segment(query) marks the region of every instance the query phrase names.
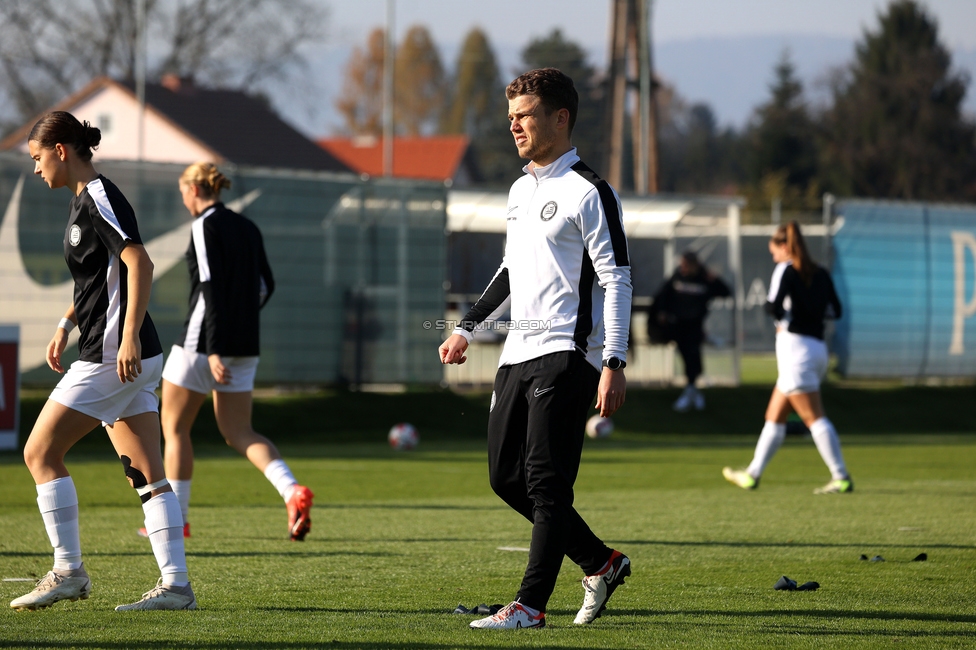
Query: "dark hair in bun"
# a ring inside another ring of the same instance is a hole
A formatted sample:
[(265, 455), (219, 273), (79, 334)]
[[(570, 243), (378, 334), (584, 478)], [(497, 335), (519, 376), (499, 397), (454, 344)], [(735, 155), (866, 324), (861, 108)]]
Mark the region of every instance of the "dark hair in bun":
[(86, 122), (80, 122), (70, 113), (63, 111), (56, 111), (44, 115), (33, 127), (28, 137), (28, 142), (35, 141), (42, 147), (48, 149), (52, 148), (57, 144), (70, 145), (82, 161), (90, 161), (92, 157), (92, 149), (99, 145), (101, 136), (100, 130)]

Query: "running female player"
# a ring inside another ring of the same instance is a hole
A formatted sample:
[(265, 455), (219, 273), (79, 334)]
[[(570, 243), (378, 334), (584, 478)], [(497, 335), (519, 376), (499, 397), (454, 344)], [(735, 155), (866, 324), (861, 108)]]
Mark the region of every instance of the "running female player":
[[(265, 475), (286, 502), (291, 540), (302, 541), (310, 530), (313, 492), (298, 483), (273, 443), (252, 429), (251, 415), (254, 380), (259, 360), (259, 312), (275, 289), (260, 231), (253, 222), (225, 207), (220, 201), (220, 190), (230, 187), (230, 181), (211, 163), (195, 163), (186, 168), (178, 182), (186, 209), (195, 217), (187, 258), (191, 281), (190, 308), (183, 335), (172, 348), (163, 372), (162, 407), (161, 417), (165, 444), (165, 467), (186, 522), (193, 469), (193, 451), (190, 432), (201, 406), (212, 391), (217, 425), (227, 444), (246, 457)], [(189, 536), (189, 524), (185, 523), (184, 536)]]
[[(125, 475), (142, 500), (147, 530), (162, 577), (140, 601), (117, 607), (116, 611), (162, 609), (195, 609), (196, 601), (188, 579), (179, 504), (164, 475), (156, 394), (163, 365), (162, 349), (147, 309), (152, 283), (153, 265), (141, 241), (133, 209), (116, 186), (93, 168), (91, 148), (100, 144), (100, 131), (64, 112), (52, 112), (39, 119), (28, 136), (29, 153), (35, 162), (35, 171), (52, 189), (66, 187), (73, 193), (64, 240), (64, 254), (74, 282), (73, 300), (47, 348), (47, 363), (54, 371), (65, 374), (44, 406), (25, 445), (24, 458), (36, 484), (40, 512), (54, 550), (54, 566), (30, 593), (9, 603), (16, 610), (37, 610), (63, 600), (88, 599), (92, 586), (82, 561), (76, 489), (63, 461), (68, 450), (100, 423), (104, 426), (124, 468)], [(69, 331), (77, 325), (80, 331), (79, 359), (65, 372), (61, 362)]]
[(841, 318), (841, 307), (830, 274), (810, 257), (798, 224), (794, 221), (777, 229), (769, 243), (769, 249), (776, 266), (772, 276), (766, 309), (777, 321), (776, 350), (778, 378), (766, 411), (765, 423), (756, 448), (753, 461), (745, 470), (723, 469), (723, 476), (733, 484), (746, 489), (755, 489), (766, 466), (781, 445), (786, 433), (786, 419), (791, 412), (796, 412), (810, 430), (818, 451), (831, 472), (832, 480), (824, 486), (815, 490), (815, 494), (850, 493), (855, 488), (843, 460), (838, 435), (832, 423), (825, 415), (820, 393), (820, 383), (827, 370), (828, 353), (824, 338), (824, 318)]

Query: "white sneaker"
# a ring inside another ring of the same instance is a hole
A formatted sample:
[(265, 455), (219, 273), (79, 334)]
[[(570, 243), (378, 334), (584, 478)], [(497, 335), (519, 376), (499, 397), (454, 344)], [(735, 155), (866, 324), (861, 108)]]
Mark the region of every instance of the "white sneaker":
[(686, 412), (691, 408), (694, 397), (694, 388), (691, 386), (687, 386), (676, 401), (674, 403), (672, 409), (678, 412)]
[(535, 615), (530, 614), (518, 601), (514, 601), (501, 609), (494, 615), (471, 622), (469, 626), (476, 629), (505, 629), (538, 628), (545, 627), (545, 615), (543, 611)]
[(114, 611), (157, 610), (196, 610), (196, 602), (194, 594), (189, 584), (183, 587), (178, 587), (163, 585), (161, 577), (154, 588), (144, 594), (141, 600), (131, 604), (117, 606)]
[(630, 558), (614, 550), (608, 562), (608, 568), (601, 574), (583, 577), (582, 583), (584, 590), (584, 599), (583, 604), (575, 619), (573, 624), (589, 624), (601, 615), (609, 599), (617, 587), (624, 583), (624, 579), (631, 574)]
[(33, 591), (10, 602), (10, 607), (18, 611), (44, 609), (61, 600), (75, 601), (88, 598), (91, 590), (91, 582), (83, 566), (73, 570), (53, 569), (37, 582)]

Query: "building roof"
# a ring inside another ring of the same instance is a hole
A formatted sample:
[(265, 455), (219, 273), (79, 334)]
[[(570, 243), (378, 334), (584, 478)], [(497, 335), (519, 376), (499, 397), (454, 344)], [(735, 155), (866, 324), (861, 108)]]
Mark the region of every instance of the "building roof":
[[(425, 137), (395, 137), (393, 144), (393, 177), (442, 181), (452, 180), (456, 177), (469, 145), (468, 137), (461, 135)], [(383, 151), (381, 138), (324, 138), (317, 141), (319, 145), (356, 172), (377, 176), (383, 176)]]
[[(286, 123), (264, 102), (241, 91), (201, 88), (168, 76), (162, 83), (147, 83), (145, 89), (147, 110), (153, 110), (226, 161), (243, 165), (342, 172), (351, 171), (347, 166)], [(69, 110), (112, 83), (125, 90), (135, 99), (134, 84), (127, 82), (121, 83), (105, 77), (99, 77), (49, 110)], [(38, 116), (0, 142), (0, 150), (22, 144)]]

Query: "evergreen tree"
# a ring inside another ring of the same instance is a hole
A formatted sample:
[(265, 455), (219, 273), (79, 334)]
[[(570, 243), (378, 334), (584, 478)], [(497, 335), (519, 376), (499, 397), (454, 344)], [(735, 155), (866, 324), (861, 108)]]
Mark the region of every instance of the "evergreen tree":
[(761, 204), (768, 205), (775, 198), (782, 199), (784, 207), (810, 207), (805, 199), (809, 196), (816, 197), (819, 193), (817, 157), (816, 128), (808, 112), (801, 83), (796, 77), (795, 70), (788, 52), (784, 52), (774, 71), (774, 80), (770, 87), (770, 99), (756, 109), (747, 134), (749, 151), (747, 169), (752, 192)]
[(548, 36), (533, 41), (522, 51), (522, 58), (527, 70), (554, 66), (572, 78), (580, 98), (577, 120), (572, 136), (573, 143), (583, 161), (600, 174), (599, 166), (604, 158), (604, 141), (602, 113), (601, 87), (596, 78), (594, 68), (587, 62), (585, 50), (577, 44), (565, 39), (559, 29), (555, 28)]
[(499, 185), (511, 183), (520, 173), (521, 165), (508, 125), (505, 86), (501, 81), (495, 56), (487, 37), (482, 30), (475, 28), (468, 33), (461, 49), (455, 69), (456, 73), (449, 99), (441, 124), (441, 133), (467, 135), (480, 173), (486, 183)]
[(840, 193), (872, 197), (885, 197), (922, 200), (971, 199), (976, 195), (976, 150), (974, 146), (975, 125), (962, 116), (960, 110), (968, 79), (951, 69), (951, 56), (939, 41), (936, 23), (915, 0), (896, 0), (889, 5), (886, 13), (879, 15), (880, 26), (877, 32), (866, 31), (862, 41), (857, 45), (855, 62), (833, 85), (834, 104), (826, 117), (827, 138), (826, 159), (832, 168), (829, 180), (831, 188)]

